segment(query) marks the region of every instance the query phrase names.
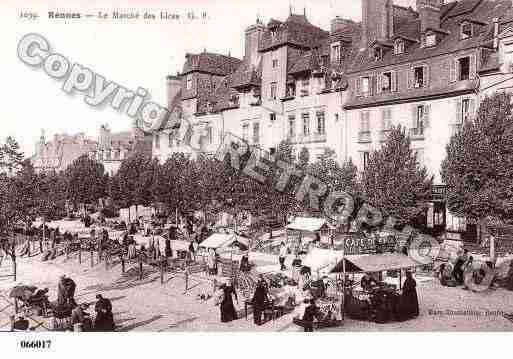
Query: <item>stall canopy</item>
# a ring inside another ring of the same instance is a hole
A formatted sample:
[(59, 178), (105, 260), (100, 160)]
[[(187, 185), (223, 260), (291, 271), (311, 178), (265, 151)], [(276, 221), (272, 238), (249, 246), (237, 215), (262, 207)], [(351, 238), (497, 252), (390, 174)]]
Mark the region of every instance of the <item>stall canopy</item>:
[(318, 232), (326, 229), (330, 229), (331, 227), (325, 219), (319, 218), (297, 217), (292, 223), (288, 224), (286, 228), (290, 230), (294, 230), (308, 232)]
[(200, 245), (200, 247), (217, 249), (219, 248), (233, 246), (239, 244), (243, 246), (248, 247), (249, 243), (249, 240), (236, 234), (215, 233), (203, 241)]
[[(386, 254), (360, 255), (350, 255), (345, 257), (346, 272), (352, 273), (359, 272), (378, 272), (388, 270), (395, 270), (407, 268), (412, 268), (423, 264), (416, 262), (406, 255), (395, 253), (390, 253)], [(332, 272), (342, 272), (343, 270), (342, 261), (339, 261), (331, 271)]]
[(342, 260), (343, 256), (343, 252), (329, 249), (313, 248), (307, 255), (302, 262), (303, 265), (309, 267), (313, 271), (318, 271), (325, 269), (329, 271), (333, 268)]

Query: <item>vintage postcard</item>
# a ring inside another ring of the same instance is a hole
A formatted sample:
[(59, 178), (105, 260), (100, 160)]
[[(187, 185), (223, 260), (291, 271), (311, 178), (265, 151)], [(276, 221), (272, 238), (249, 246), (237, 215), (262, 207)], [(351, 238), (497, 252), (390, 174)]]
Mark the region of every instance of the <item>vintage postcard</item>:
[(269, 1), (199, 0), (23, 1), (4, 1), (0, 5), (2, 54), (0, 125), (0, 320), (1, 340), (19, 334), (19, 349), (46, 349), (52, 342), (26, 336), (65, 332), (246, 332), (510, 332), (513, 328), (513, 2), (508, 0), (375, 0)]

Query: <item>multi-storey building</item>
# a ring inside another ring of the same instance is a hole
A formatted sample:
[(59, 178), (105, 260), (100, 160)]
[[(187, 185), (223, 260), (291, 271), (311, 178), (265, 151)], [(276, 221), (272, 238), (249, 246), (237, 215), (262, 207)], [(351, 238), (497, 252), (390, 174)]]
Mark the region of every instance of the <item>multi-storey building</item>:
[[(231, 132), (271, 152), (283, 139), (291, 139), (297, 153), (303, 147), (308, 148), (313, 159), (327, 147), (335, 150), (339, 161), (352, 160), (363, 172), (371, 152), (380, 148), (392, 126), (401, 125), (408, 133), (419, 160), (434, 177), (436, 188), (426, 222), (429, 227), (466, 231), (466, 221), (453, 216), (445, 210), (440, 166), (452, 134), (460, 130), (464, 122), (472, 119), (483, 96), (499, 90), (508, 90), (513, 87), (513, 14), (511, 0), (463, 0), (448, 2), (441, 0), (416, 0), (416, 9), (394, 5), (393, 0), (362, 0), (362, 23), (335, 17), (328, 32), (311, 24), (304, 15), (291, 15), (284, 21), (271, 20), (266, 26), (258, 22), (245, 30), (245, 51), (243, 60), (207, 53), (186, 56), (183, 74), (169, 78), (169, 106), (174, 116), (186, 118), (203, 132), (202, 151), (213, 152), (224, 133)], [(154, 155), (164, 160), (169, 154), (183, 149), (172, 144), (163, 149), (162, 137), (173, 137), (163, 124), (154, 135)]]
[(58, 134), (54, 135), (53, 139), (49, 141), (46, 140), (43, 132), (39, 140), (36, 144), (35, 153), (31, 158), (32, 163), (36, 171), (41, 172), (52, 171), (59, 172), (64, 170), (75, 160), (81, 156), (87, 154), (96, 147), (96, 142), (87, 138), (83, 133), (75, 134), (77, 135)]
[(112, 133), (107, 125), (102, 125), (99, 132), (98, 143), (89, 152), (90, 159), (94, 159), (103, 164), (106, 173), (112, 176), (117, 172), (123, 160), (127, 158), (136, 151), (144, 152), (151, 156), (152, 142), (152, 136), (135, 125), (132, 130)]

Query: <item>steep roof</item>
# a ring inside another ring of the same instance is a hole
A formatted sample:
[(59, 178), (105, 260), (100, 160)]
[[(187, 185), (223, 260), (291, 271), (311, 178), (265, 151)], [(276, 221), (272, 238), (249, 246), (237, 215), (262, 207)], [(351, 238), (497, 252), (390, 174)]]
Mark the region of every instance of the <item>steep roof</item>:
[[(310, 48), (314, 47), (322, 38), (326, 38), (329, 34), (329, 33), (316, 26), (312, 25), (304, 15), (290, 15), (284, 23), (277, 20), (273, 19), (268, 23), (267, 28), (262, 37), (259, 49), (259, 51), (266, 51), (287, 44), (303, 47)], [(275, 35), (270, 29), (276, 30)]]
[[(475, 48), (485, 45), (490, 39), (493, 32), (493, 18), (503, 18), (510, 13), (512, 5), (510, 0), (461, 0), (457, 2), (445, 5), (442, 9), (441, 29), (445, 34), (440, 35), (441, 41), (434, 47), (421, 47), (420, 40), (421, 33), (420, 28), (420, 20), (416, 19), (405, 22), (395, 31), (395, 35), (419, 41), (408, 45), (405, 54), (395, 55), (392, 50), (386, 51), (382, 60), (377, 61), (371, 56), (370, 49), (356, 53), (350, 63), (348, 71), (350, 73), (374, 69), (396, 64), (420, 60), (461, 50)], [(476, 34), (471, 38), (464, 40), (459, 40), (461, 20), (471, 18), (476, 21), (487, 25), (476, 25)]]
[(236, 70), (241, 63), (240, 59), (234, 57), (218, 54), (206, 52), (196, 54), (187, 54), (183, 70), (183, 74), (197, 71), (217, 75), (224, 76)]

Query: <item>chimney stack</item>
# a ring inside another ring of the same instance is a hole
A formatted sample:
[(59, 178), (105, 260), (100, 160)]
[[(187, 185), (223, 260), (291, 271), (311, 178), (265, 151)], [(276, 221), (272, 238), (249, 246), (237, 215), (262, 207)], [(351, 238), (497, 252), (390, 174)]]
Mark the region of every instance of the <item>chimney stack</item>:
[(251, 67), (257, 67), (260, 61), (261, 56), (258, 51), (259, 47), (260, 41), (264, 32), (265, 26), (257, 19), (256, 24), (249, 26), (245, 31), (245, 43), (244, 62)]
[(443, 4), (443, 0), (417, 0), (417, 12), (419, 13), (421, 24), (421, 32), (425, 32), (427, 28), (440, 29), (440, 11)]
[(394, 30), (393, 27), (393, 0), (362, 0), (362, 39), (361, 48), (367, 48), (369, 44), (376, 40), (388, 40), (393, 37)]
[(169, 109), (173, 100), (177, 95), (180, 90), (182, 85), (182, 81), (181, 77), (177, 74), (176, 76), (170, 75), (167, 76), (166, 81), (167, 89), (168, 109)]
[(497, 18), (493, 18), (493, 22), (494, 28), (493, 26), (494, 31), (493, 42), (493, 46), (494, 50), (498, 50), (499, 41), (498, 37), (499, 33), (499, 19)]

